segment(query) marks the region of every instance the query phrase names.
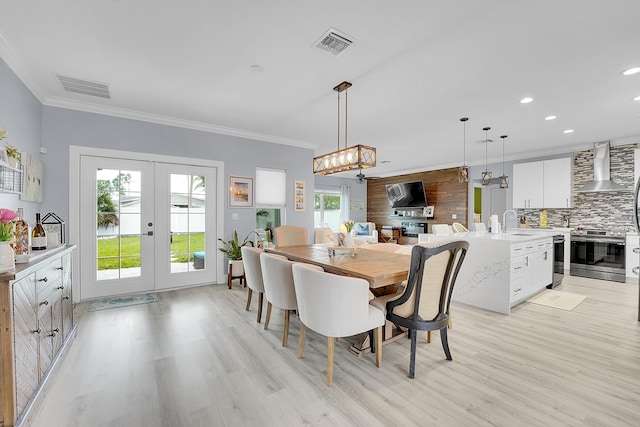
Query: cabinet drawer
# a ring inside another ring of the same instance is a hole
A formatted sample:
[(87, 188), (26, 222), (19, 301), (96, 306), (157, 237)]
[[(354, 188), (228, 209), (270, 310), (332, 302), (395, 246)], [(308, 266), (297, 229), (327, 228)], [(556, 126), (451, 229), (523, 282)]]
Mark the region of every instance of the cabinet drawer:
[(511, 263), (511, 267), (510, 277), (511, 281), (512, 281), (521, 277), (524, 271), (524, 259), (523, 257), (519, 257), (516, 259), (512, 259)]
[(36, 271), (36, 281), (38, 285), (62, 280), (62, 260), (58, 259), (44, 266)]
[(516, 280), (512, 280), (511, 283), (511, 292), (510, 297), (511, 301), (518, 299), (520, 296), (524, 294), (523, 284), (523, 280), (522, 279), (518, 279)]

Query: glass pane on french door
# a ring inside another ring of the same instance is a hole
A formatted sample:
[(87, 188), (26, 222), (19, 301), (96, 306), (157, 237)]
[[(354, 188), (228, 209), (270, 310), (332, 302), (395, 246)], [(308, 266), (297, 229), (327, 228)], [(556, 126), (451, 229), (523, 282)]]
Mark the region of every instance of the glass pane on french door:
[(216, 213), (215, 209), (216, 191), (216, 169), (164, 163), (157, 163), (156, 168), (156, 180), (157, 198), (156, 202), (157, 230), (162, 230), (169, 234), (168, 242), (157, 240), (158, 261), (157, 276), (158, 288), (174, 288), (207, 283), (215, 283), (216, 268)]
[(153, 163), (87, 156), (81, 156), (81, 252), (81, 299), (147, 291), (154, 289), (154, 235), (153, 228), (154, 218)]

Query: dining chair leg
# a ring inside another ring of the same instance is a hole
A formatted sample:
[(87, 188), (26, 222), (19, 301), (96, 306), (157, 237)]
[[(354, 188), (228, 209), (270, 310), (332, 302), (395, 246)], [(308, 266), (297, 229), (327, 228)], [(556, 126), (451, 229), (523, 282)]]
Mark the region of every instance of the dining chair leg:
[(417, 336), (416, 331), (412, 331), (411, 338), (411, 349), (410, 360), (409, 377), (413, 379), (415, 376), (415, 366), (416, 346)]
[(257, 319), (257, 323), (259, 323), (261, 322), (263, 303), (263, 299), (264, 295), (263, 292), (259, 292), (258, 299), (258, 304)]
[(368, 334), (369, 341), (371, 353), (376, 353), (376, 347), (377, 345), (374, 339), (374, 331), (369, 329)]
[(334, 357), (335, 337), (328, 337), (328, 348), (327, 381), (327, 385), (330, 386), (332, 385), (333, 369), (334, 361)]
[(427, 332), (427, 342), (430, 343), (431, 343), (432, 333), (432, 331), (430, 330), (428, 331)]
[(300, 324), (300, 336), (299, 340), (297, 357), (302, 359), (303, 353), (305, 340), (306, 332), (306, 325), (304, 325), (301, 321)]
[(440, 334), (443, 347), (446, 357), (447, 360), (452, 360), (452, 359), (448, 344), (447, 332), (447, 328), (444, 328), (440, 330)]
[(376, 329), (375, 333), (376, 347), (376, 364), (378, 368), (380, 368), (382, 364), (382, 345), (383, 327), (381, 326), (377, 328)]
[(267, 330), (268, 328), (269, 323), (271, 314), (272, 305), (269, 301), (267, 304), (267, 310), (264, 328), (264, 330)]
[(245, 310), (248, 311), (249, 311), (252, 297), (252, 290), (253, 289), (249, 288), (247, 294), (247, 301)]
[(285, 314), (284, 323), (283, 337), (282, 346), (287, 348), (288, 342), (289, 325), (290, 321), (290, 310), (284, 310), (284, 316)]

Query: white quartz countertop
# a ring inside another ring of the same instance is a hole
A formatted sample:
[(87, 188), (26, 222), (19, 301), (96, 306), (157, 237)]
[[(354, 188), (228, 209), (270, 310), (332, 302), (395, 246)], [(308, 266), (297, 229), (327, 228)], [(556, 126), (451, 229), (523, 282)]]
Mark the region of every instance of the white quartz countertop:
[(462, 233), (456, 233), (450, 237), (460, 238), (464, 238), (484, 240), (492, 240), (513, 241), (517, 242), (524, 241), (536, 240), (550, 237), (552, 233), (543, 233), (531, 232), (520, 229), (513, 229), (512, 231), (508, 231), (505, 233), (472, 232)]

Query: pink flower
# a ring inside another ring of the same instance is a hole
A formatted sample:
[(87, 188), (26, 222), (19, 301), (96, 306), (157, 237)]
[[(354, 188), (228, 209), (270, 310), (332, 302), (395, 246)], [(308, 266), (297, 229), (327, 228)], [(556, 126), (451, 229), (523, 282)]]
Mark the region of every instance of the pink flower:
[(0, 208), (0, 222), (1, 220), (3, 224), (6, 224), (14, 220), (18, 216), (17, 212), (7, 209), (4, 208)]

